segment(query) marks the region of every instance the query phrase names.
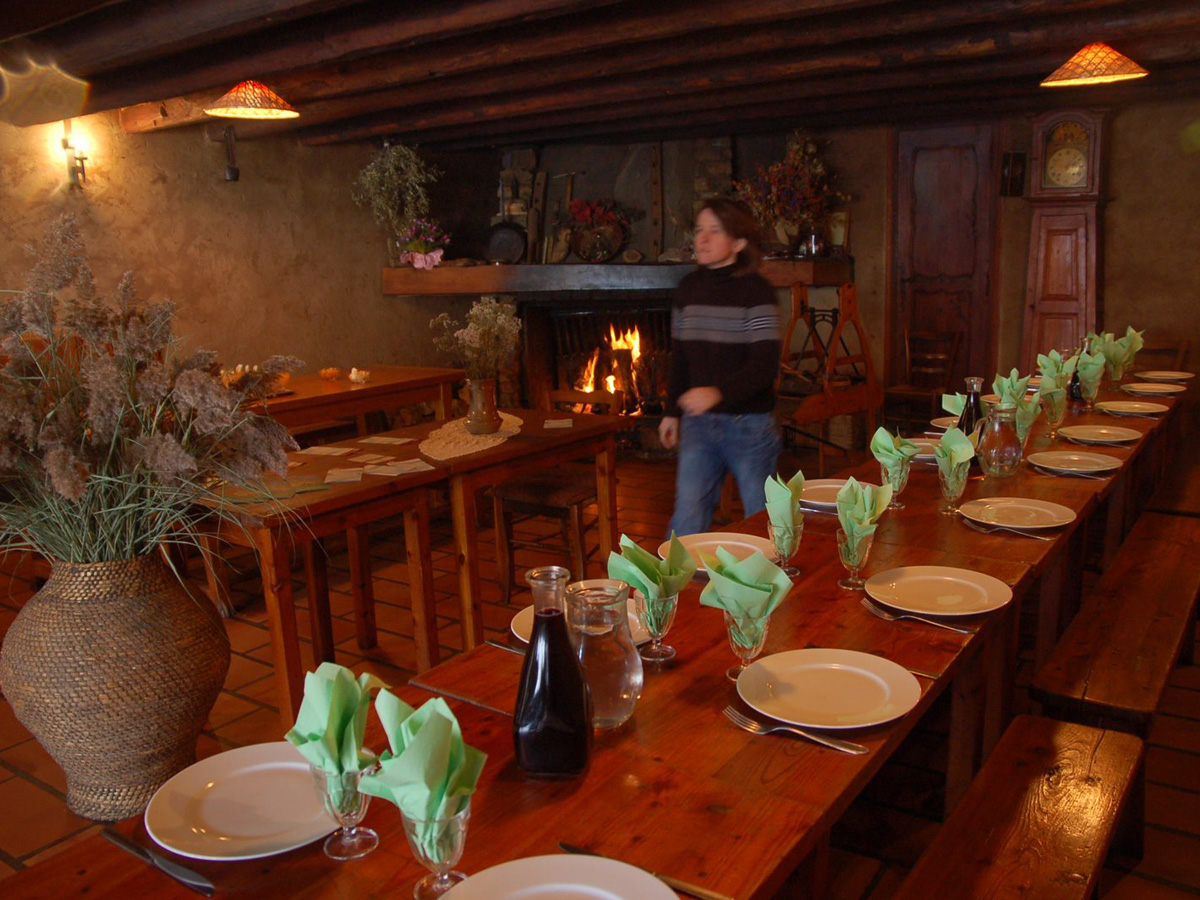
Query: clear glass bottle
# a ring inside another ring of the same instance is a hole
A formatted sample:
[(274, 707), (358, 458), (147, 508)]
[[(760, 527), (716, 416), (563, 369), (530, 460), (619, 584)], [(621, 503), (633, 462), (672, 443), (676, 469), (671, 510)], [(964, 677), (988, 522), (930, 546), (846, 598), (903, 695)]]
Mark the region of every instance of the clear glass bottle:
[(514, 746), (517, 763), (530, 776), (542, 778), (571, 778), (586, 771), (592, 740), (592, 715), (587, 683), (581, 665), (570, 640), (564, 609), (564, 591), (570, 574), (564, 567), (549, 566), (530, 570), (526, 577), (533, 591), (535, 612), (528, 648), (522, 668), (513, 723)]
[(1022, 457), (1022, 445), (1018, 437), (1015, 420), (1016, 407), (1003, 407), (995, 406), (986, 418), (978, 441), (977, 454), (981, 468), (985, 476), (998, 478), (1011, 476), (1018, 470)]
[(630, 587), (625, 581), (609, 579), (590, 579), (567, 585), (568, 620), (578, 656), (587, 682), (592, 705), (592, 725), (598, 729), (616, 728), (629, 719), (641, 694), (644, 677), (643, 665), (629, 628), (628, 602)]

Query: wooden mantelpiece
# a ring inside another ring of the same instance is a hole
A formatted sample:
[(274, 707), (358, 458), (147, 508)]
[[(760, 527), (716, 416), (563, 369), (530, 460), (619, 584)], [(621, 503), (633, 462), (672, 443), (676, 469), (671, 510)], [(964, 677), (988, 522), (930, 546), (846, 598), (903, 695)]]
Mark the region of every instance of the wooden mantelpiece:
[[(431, 270), (408, 268), (383, 268), (382, 289), (385, 295), (433, 295), (617, 290), (624, 291), (674, 289), (682, 277), (695, 267), (691, 264), (641, 264), (637, 265), (605, 264), (600, 265), (572, 264), (518, 265), (463, 267), (441, 266)], [(804, 261), (768, 260), (763, 262), (762, 273), (776, 287), (789, 287), (795, 283), (817, 286), (839, 285), (852, 279), (852, 264), (847, 260), (826, 260)]]

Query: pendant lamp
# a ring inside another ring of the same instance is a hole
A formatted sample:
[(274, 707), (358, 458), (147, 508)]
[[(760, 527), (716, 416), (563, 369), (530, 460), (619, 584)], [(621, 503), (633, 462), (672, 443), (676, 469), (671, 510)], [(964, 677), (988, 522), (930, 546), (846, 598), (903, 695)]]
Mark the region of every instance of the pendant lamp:
[(257, 81), (249, 80), (240, 83), (222, 96), (209, 108), (204, 109), (206, 114), (217, 117), (248, 119), (271, 119), (294, 118), (299, 116), (299, 112), (286, 101), (265, 85)]
[(1039, 84), (1044, 87), (1061, 87), (1107, 83), (1146, 77), (1147, 71), (1135, 62), (1104, 43), (1092, 43), (1083, 48)]

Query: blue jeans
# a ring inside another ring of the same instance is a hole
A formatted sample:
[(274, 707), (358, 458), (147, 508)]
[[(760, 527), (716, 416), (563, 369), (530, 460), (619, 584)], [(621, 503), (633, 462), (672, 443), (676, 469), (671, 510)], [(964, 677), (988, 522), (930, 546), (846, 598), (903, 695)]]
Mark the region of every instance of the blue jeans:
[(764, 484), (767, 477), (776, 473), (777, 459), (781, 444), (773, 413), (743, 414), (707, 413), (681, 417), (675, 505), (670, 527), (679, 535), (701, 533), (709, 530), (726, 474), (733, 472), (747, 517), (765, 508)]

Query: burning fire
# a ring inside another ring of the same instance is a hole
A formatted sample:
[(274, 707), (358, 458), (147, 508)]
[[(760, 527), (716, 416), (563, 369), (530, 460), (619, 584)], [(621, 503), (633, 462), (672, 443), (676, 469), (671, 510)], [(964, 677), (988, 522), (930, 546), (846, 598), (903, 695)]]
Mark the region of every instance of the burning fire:
[(628, 349), (632, 351), (631, 355), (634, 365), (638, 362), (641, 356), (640, 347), (640, 333), (636, 327), (619, 334), (615, 330), (614, 326), (610, 323), (609, 345), (611, 349)]
[[(610, 350), (626, 349), (631, 351), (632, 362), (636, 365), (641, 357), (640, 345), (641, 339), (640, 332), (636, 326), (619, 334), (610, 323), (610, 332), (606, 340)], [(593, 353), (576, 382), (576, 390), (589, 393), (596, 391), (596, 368), (601, 352), (598, 348)], [(616, 375), (610, 374), (604, 377), (605, 390), (611, 393), (616, 391)]]

